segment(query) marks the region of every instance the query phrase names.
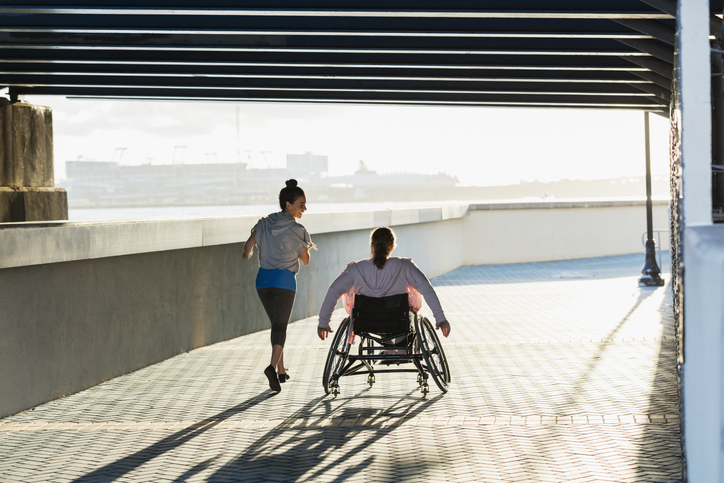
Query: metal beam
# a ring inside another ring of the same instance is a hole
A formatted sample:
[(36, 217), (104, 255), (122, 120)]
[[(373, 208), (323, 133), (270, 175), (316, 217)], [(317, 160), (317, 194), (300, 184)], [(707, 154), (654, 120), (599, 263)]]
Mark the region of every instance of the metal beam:
[(383, 18), (443, 18), (504, 19), (576, 19), (580, 20), (597, 19), (672, 19), (671, 15), (664, 13), (644, 10), (624, 12), (619, 11), (591, 10), (585, 11), (565, 10), (463, 10), (367, 9), (322, 9), (282, 8), (269, 9), (247, 8), (140, 8), (129, 7), (121, 8), (97, 7), (76, 8), (70, 7), (0, 7), (0, 15), (41, 15), (45, 14), (62, 15), (147, 16), (194, 16), (253, 17), (323, 17), (327, 18), (350, 17)]
[(637, 71), (632, 74), (644, 79), (645, 79), (671, 92), (672, 88), (672, 80), (670, 79), (650, 71)]
[(619, 39), (618, 42), (648, 54), (660, 60), (664, 61), (673, 65), (674, 61), (674, 49), (667, 46), (657, 41), (645, 40), (631, 40)]
[(289, 100), (305, 99), (309, 101), (364, 101), (422, 103), (430, 102), (471, 104), (480, 103), (511, 103), (520, 102), (548, 104), (553, 103), (578, 104), (590, 106), (600, 105), (660, 109), (668, 108), (666, 103), (652, 96), (610, 95), (604, 96), (557, 93), (550, 94), (530, 93), (460, 93), (452, 92), (378, 91), (319, 89), (239, 89), (229, 88), (223, 89), (210, 87), (205, 89), (183, 87), (175, 88), (149, 88), (145, 86), (111, 86), (107, 85), (87, 86), (61, 86), (56, 84), (48, 86), (39, 85), (31, 86), (13, 86), (13, 90), (20, 94), (84, 96), (199, 98), (219, 98), (257, 100)]
[[(616, 22), (632, 29), (638, 32), (645, 34), (669, 45), (674, 46), (675, 44), (675, 28), (658, 21), (652, 20), (617, 20)], [(627, 39), (622, 37), (623, 40)]]
[[(150, 70), (146, 64), (128, 64), (101, 66), (94, 64), (69, 64), (63, 65), (8, 61), (0, 60), (0, 78), (15, 79), (20, 76), (98, 77), (180, 78), (199, 79), (235, 79), (244, 82), (255, 79), (274, 79), (295, 82), (299, 80), (314, 81), (318, 80), (398, 82), (456, 82), (460, 85), (479, 83), (505, 83), (608, 84), (618, 84), (653, 83), (650, 79), (639, 77), (629, 72), (564, 71), (516, 70), (486, 70), (376, 69), (372, 67), (364, 69), (321, 68), (317, 69), (288, 67), (244, 68), (233, 69), (203, 66), (186, 66), (182, 69), (176, 66), (154, 66)], [(652, 74), (647, 71), (639, 74)]]
[[(644, 98), (653, 96), (638, 88), (625, 84), (610, 84), (603, 86), (594, 84), (522, 83), (479, 82), (472, 85), (447, 82), (415, 81), (404, 81), (390, 82), (328, 79), (322, 80), (311, 80), (299, 79), (292, 82), (285, 79), (253, 79), (242, 81), (221, 79), (143, 78), (136, 77), (119, 79), (115, 77), (24, 76), (10, 76), (9, 86), (15, 88), (21, 87), (38, 89), (44, 87), (81, 88), (85, 87), (101, 89), (130, 88), (150, 90), (181, 89), (232, 91), (246, 92), (257, 91), (277, 92), (284, 96), (289, 92), (305, 92), (346, 93), (353, 95), (374, 95), (379, 94), (385, 97), (392, 95), (427, 95), (431, 97), (494, 95), (573, 96), (581, 98), (590, 97), (627, 97), (636, 102), (635, 98)], [(650, 85), (656, 94), (664, 90)]]
[(657, 59), (649, 57), (650, 58), (640, 57), (626, 57), (625, 60), (645, 68), (668, 79), (673, 79), (673, 64)]
[(671, 91), (665, 88), (661, 88), (661, 87), (650, 84), (633, 84), (630, 86), (645, 92), (654, 95), (662, 101), (670, 104), (672, 96), (671, 95)]

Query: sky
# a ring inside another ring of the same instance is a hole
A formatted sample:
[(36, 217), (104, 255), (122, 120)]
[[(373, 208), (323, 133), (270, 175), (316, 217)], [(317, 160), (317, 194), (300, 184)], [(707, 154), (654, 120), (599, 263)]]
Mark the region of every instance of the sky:
[[(444, 173), (457, 176), (461, 185), (504, 185), (536, 180), (551, 181), (562, 179), (602, 179), (645, 175), (644, 140), (644, 113), (636, 111), (610, 110), (377, 106), (311, 104), (131, 101), (70, 99), (48, 96), (27, 96), (26, 102), (52, 107), (53, 114), (56, 179), (64, 179), (66, 160), (87, 159), (107, 161), (120, 159), (116, 148), (126, 148), (120, 160), (122, 164), (171, 164), (175, 156), (187, 164), (209, 162), (235, 162), (239, 158), (253, 168), (284, 167), (287, 154), (315, 153), (328, 156), (331, 176), (353, 174), (362, 159), (368, 168), (381, 173), (401, 172)], [(651, 139), (652, 171), (654, 175), (668, 175), (668, 120), (651, 113)]]

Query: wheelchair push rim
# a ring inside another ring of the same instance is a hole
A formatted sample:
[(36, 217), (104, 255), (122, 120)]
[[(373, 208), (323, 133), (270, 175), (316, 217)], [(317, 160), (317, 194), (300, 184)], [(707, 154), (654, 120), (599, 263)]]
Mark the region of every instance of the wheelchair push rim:
[(451, 375), (448, 362), (440, 339), (438, 335), (437, 330), (433, 327), (431, 322), (426, 318), (424, 318), (423, 322), (425, 325), (424, 331), (431, 336), (429, 337), (434, 341), (435, 347), (435, 352), (439, 352), (442, 363), (444, 368), (445, 380), (448, 386), (451, 382)]
[(332, 386), (335, 382), (335, 373), (338, 379), (342, 368), (343, 368), (349, 354), (349, 343), (347, 335), (349, 324), (349, 318), (345, 318), (340, 325), (333, 339), (327, 358), (324, 369), (322, 382), (324, 388), (325, 394), (330, 394), (333, 390)]
[(432, 377), (436, 384), (443, 393), (447, 392), (450, 379), (450, 373), (448, 363), (439, 341), (430, 322), (425, 318), (418, 319), (416, 334), (418, 342), (427, 370)]

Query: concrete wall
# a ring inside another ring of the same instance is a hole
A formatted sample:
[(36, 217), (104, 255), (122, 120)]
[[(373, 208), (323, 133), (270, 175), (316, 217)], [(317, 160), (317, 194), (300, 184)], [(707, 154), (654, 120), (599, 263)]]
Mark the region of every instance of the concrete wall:
[[(595, 257), (638, 252), (642, 251), (641, 235), (646, 229), (645, 201), (579, 201), (574, 202), (497, 203), (471, 206), (470, 219), (465, 224), (464, 237), (467, 241), (463, 248), (465, 264), (517, 263)], [(667, 229), (669, 225), (668, 200), (657, 200), (654, 204), (653, 216), (654, 228)], [(661, 248), (668, 249), (668, 233), (661, 236)]]
[(246, 282), (255, 276), (253, 264), (241, 262), (239, 244), (216, 246), (12, 268), (0, 269), (0, 417), (77, 391), (192, 349), (264, 328), (253, 286)]
[[(242, 245), (257, 217), (223, 217), (207, 219), (82, 223), (61, 222), (0, 224), (0, 417), (69, 394), (194, 348), (268, 328), (268, 321), (253, 287), (258, 260), (241, 260)], [(312, 253), (312, 264), (301, 269), (293, 320), (316, 314), (329, 284), (350, 261), (368, 257), (370, 232), (374, 226), (392, 225), (400, 240), (395, 255), (412, 258), (430, 278), (467, 264), (545, 259), (546, 253), (562, 259), (613, 254), (605, 241), (615, 227), (602, 223), (583, 224), (588, 236), (552, 236), (581, 226), (580, 219), (597, 219), (599, 210), (606, 210), (607, 217), (628, 219), (630, 210), (645, 212), (643, 205), (633, 207), (628, 205), (587, 208), (565, 204), (542, 209), (538, 204), (529, 209), (495, 210), (493, 205), (482, 206), (486, 211), (469, 211), (467, 205), (422, 209), (350, 213), (306, 214), (303, 221), (320, 250)], [(619, 245), (621, 253), (642, 252), (640, 237), (646, 223), (618, 223), (618, 236), (636, 241)], [(534, 241), (516, 247), (517, 258), (509, 256), (511, 240)], [(591, 241), (595, 248), (579, 249), (581, 240)], [(533, 234), (547, 226), (547, 235)]]
[[(269, 323), (253, 286), (259, 261), (241, 259), (242, 245), (257, 217), (227, 217), (208, 219), (97, 223), (34, 223), (0, 224), (0, 401), (0, 417), (58, 398), (195, 348), (268, 328)], [(304, 220), (319, 248), (308, 267), (302, 267), (293, 320), (316, 314), (330, 282), (341, 272), (347, 262), (366, 257), (370, 230), (378, 222), (393, 222), (401, 240), (397, 253), (424, 261), (420, 264), (432, 277), (461, 265), (460, 249), (438, 255), (440, 243), (448, 235), (460, 246), (462, 217), (466, 215), (467, 206), (452, 209), (406, 210), (360, 213), (307, 215)]]

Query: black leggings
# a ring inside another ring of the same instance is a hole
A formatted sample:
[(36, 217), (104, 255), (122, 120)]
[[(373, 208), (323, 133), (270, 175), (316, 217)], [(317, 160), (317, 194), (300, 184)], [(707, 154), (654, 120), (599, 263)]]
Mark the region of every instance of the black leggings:
[(292, 290), (279, 288), (259, 288), (257, 292), (271, 323), (271, 344), (284, 346), (286, 335), (286, 331), (290, 318), (295, 299), (296, 292)]

